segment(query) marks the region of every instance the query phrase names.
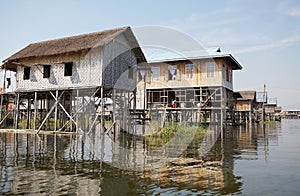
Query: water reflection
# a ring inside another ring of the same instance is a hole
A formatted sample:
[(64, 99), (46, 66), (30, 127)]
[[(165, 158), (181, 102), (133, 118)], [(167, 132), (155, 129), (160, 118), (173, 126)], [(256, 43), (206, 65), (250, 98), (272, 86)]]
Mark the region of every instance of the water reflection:
[(241, 193), (243, 184), (242, 177), (234, 175), (234, 165), (236, 160), (255, 160), (259, 158), (258, 153), (263, 152), (265, 162), (269, 157), (269, 142), (276, 143), (281, 132), (280, 124), (272, 125), (256, 125), (245, 127), (228, 128), (223, 134), (215, 135), (210, 137), (217, 137), (217, 141), (204, 156), (200, 147), (204, 143), (198, 142), (192, 143), (180, 157), (168, 157), (167, 161), (163, 159), (164, 149), (150, 150), (151, 146), (145, 139), (134, 135), (121, 134), (114, 140), (110, 136), (97, 131), (89, 135), (60, 134), (60, 135), (5, 132), (0, 132), (0, 194), (42, 194), (49, 195), (64, 194), (93, 195), (156, 194), (162, 193), (169, 194), (200, 194), (209, 193), (222, 194)]

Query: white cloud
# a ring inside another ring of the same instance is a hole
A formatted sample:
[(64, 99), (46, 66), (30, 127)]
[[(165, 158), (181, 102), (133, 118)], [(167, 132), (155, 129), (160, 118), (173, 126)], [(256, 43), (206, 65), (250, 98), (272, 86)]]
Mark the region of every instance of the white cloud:
[(291, 36), (293, 37), (289, 37), (279, 40), (269, 43), (261, 45), (257, 45), (244, 48), (241, 49), (236, 51), (233, 51), (234, 54), (258, 51), (263, 50), (276, 48), (280, 47), (284, 47), (288, 46), (293, 45), (298, 42), (300, 41), (300, 36)]
[(300, 8), (294, 8), (289, 10), (288, 10), (284, 13), (287, 15), (291, 16), (300, 17)]
[(297, 1), (284, 1), (279, 4), (279, 13), (280, 13), (284, 15), (296, 17), (300, 17), (300, 7), (298, 3), (300, 2)]

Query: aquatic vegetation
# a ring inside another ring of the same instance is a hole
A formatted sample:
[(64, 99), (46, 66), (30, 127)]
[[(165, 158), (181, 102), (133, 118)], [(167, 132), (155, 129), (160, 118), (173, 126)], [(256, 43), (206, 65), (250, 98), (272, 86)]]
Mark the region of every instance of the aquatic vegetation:
[(149, 145), (153, 147), (159, 147), (171, 141), (174, 143), (180, 144), (182, 140), (183, 141), (189, 140), (192, 142), (197, 141), (201, 141), (204, 135), (207, 131), (201, 124), (191, 125), (187, 124), (170, 124), (172, 125), (167, 125), (162, 128), (158, 129), (159, 130), (155, 132), (154, 133), (152, 129), (152, 134), (146, 135), (144, 136)]

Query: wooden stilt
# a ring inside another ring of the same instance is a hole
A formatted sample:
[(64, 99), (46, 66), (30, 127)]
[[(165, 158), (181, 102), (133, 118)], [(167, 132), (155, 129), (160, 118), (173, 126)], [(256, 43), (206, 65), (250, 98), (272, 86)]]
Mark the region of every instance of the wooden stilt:
[(76, 92), (76, 103), (75, 101), (76, 106), (75, 104), (76, 111), (74, 115), (76, 115), (75, 118), (75, 120), (77, 124), (76, 129), (76, 133), (78, 133), (79, 129), (78, 130), (79, 126), (78, 128), (78, 122), (79, 116), (77, 115), (79, 102), (79, 89), (77, 89)]
[(37, 92), (34, 92), (34, 112), (33, 127), (34, 132), (36, 129), (36, 125), (37, 111)]
[(3, 106), (2, 108), (3, 104), (3, 94), (1, 94), (0, 107), (0, 121), (2, 120), (2, 116)]
[(41, 129), (45, 122), (46, 122), (53, 111), (57, 106), (58, 102), (57, 100), (61, 100), (60, 99), (63, 94), (63, 92), (58, 98), (54, 104), (51, 108), (46, 116), (39, 127), (37, 133), (39, 133)]
[[(56, 90), (56, 92), (55, 99), (57, 103), (55, 105), (55, 112), (54, 127), (54, 131), (57, 131), (57, 117), (58, 113), (57, 115), (58, 109), (58, 105), (57, 107), (58, 101), (58, 90)], [(52, 95), (51, 91), (50, 92)]]
[(116, 118), (116, 89), (113, 89), (112, 93), (113, 103), (112, 119), (113, 127), (114, 138), (115, 140), (116, 125), (115, 126)]
[(101, 100), (100, 104), (101, 102), (101, 121), (100, 119), (101, 130), (105, 130), (103, 129), (104, 125), (104, 111), (105, 113), (104, 108), (104, 98), (103, 100), (104, 96), (104, 87), (101, 87), (100, 91), (101, 90), (100, 98)]
[[(55, 99), (57, 103), (60, 107), (65, 113), (76, 126), (78, 126), (76, 122), (64, 107), (61, 103), (60, 103), (58, 98), (55, 98)], [(50, 94), (54, 97), (53, 93), (50, 92)], [(58, 95), (58, 94), (57, 92), (55, 97), (59, 96)], [(79, 129), (83, 134), (83, 132), (79, 127)], [(64, 93), (63, 91), (62, 94)], [(56, 107), (57, 109), (57, 104)]]
[(15, 116), (14, 121), (15, 121), (14, 126), (15, 129), (18, 129), (18, 125), (19, 113), (19, 103), (20, 95), (21, 94), (17, 93), (17, 98), (16, 103), (15, 114), (14, 118)]

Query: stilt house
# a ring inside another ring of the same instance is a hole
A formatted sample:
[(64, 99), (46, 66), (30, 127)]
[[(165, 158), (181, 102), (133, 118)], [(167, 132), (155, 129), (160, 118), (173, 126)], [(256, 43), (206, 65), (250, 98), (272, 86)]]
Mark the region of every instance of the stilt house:
[(256, 91), (238, 91), (234, 93), (240, 95), (240, 96), (235, 99), (235, 119), (237, 123), (241, 124), (246, 123), (251, 123), (254, 119), (255, 121), (254, 114), (254, 109), (255, 109), (257, 105), (256, 100)]
[(135, 108), (135, 103), (136, 79), (135, 70), (146, 62), (144, 55), (130, 27), (124, 27), (109, 30), (52, 40), (29, 44), (29, 45), (3, 61), (2, 68), (15, 71), (17, 80), (16, 97), (15, 128), (24, 123), (25, 128), (39, 130), (43, 129), (56, 131), (57, 130), (74, 129), (82, 131), (91, 129), (99, 116), (96, 113), (98, 107), (102, 108), (100, 110), (103, 114), (105, 105), (104, 98), (112, 98), (114, 105), (114, 110), (111, 111), (111, 117), (115, 121), (125, 119), (127, 115), (125, 108)]
[[(233, 71), (242, 69), (240, 63), (230, 54), (224, 53), (218, 48), (212, 51), (204, 51), (188, 52), (183, 55), (166, 52), (155, 54), (147, 59), (150, 65), (152, 73), (150, 80), (146, 85), (147, 94), (146, 104), (148, 109), (152, 110), (162, 106), (166, 110), (170, 110), (171, 113), (180, 110), (180, 120), (185, 121), (189, 119), (193, 119), (193, 121), (220, 122), (228, 116), (230, 116), (229, 112), (232, 112), (234, 107), (233, 90)], [(137, 93), (144, 94), (139, 92)]]

